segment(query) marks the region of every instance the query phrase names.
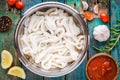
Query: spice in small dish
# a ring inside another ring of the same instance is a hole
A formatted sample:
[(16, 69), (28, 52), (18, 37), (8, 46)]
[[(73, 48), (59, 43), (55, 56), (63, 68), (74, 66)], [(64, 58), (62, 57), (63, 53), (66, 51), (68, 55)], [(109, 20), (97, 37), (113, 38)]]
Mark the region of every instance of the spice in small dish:
[(90, 59), (87, 64), (86, 69), (86, 73), (89, 80), (115, 80), (117, 76), (118, 72), (118, 66), (114, 59), (113, 58), (113, 57), (107, 54), (97, 54), (92, 57)]

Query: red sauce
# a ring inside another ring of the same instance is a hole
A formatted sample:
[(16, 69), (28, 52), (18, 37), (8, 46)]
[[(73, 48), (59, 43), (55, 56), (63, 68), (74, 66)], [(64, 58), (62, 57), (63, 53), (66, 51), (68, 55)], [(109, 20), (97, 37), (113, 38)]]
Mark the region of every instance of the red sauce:
[(104, 55), (99, 55), (101, 56), (97, 56), (91, 60), (88, 64), (87, 71), (88, 77), (89, 75), (90, 80), (114, 80), (115, 77), (117, 73), (117, 68), (116, 64), (113, 59), (109, 57)]

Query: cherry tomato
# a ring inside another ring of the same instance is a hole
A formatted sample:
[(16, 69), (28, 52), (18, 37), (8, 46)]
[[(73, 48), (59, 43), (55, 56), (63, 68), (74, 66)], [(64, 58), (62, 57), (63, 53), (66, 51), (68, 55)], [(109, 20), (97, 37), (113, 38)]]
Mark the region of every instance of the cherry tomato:
[(91, 21), (93, 18), (93, 13), (86, 11), (85, 13), (84, 11), (84, 16), (87, 20)]
[(24, 2), (22, 1), (18, 1), (15, 6), (16, 6), (17, 9), (22, 9), (24, 6)]
[(17, 1), (15, 0), (8, 0), (8, 5), (12, 6), (16, 4)]
[(108, 22), (109, 21), (109, 17), (107, 13), (103, 12), (101, 13), (100, 14), (100, 19), (104, 22)]

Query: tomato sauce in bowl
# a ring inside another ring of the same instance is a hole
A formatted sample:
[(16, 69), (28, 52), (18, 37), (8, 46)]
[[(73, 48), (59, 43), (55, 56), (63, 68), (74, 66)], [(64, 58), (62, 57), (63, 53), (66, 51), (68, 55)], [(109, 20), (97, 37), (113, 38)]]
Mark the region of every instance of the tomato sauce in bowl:
[(107, 54), (97, 54), (92, 57), (90, 59), (87, 64), (86, 69), (86, 74), (89, 80), (115, 80), (117, 78), (118, 72), (118, 66), (114, 59), (113, 58), (113, 57)]

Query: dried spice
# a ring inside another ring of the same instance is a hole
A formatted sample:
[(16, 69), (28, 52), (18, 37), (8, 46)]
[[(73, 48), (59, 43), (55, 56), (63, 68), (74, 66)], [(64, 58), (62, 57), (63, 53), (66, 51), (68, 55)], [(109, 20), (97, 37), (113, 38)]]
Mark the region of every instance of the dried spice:
[(0, 31), (3, 32), (1, 31), (6, 31), (8, 29), (12, 26), (12, 22), (11, 18), (10, 18), (7, 16), (2, 16), (0, 19)]

